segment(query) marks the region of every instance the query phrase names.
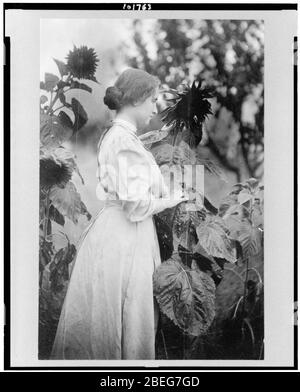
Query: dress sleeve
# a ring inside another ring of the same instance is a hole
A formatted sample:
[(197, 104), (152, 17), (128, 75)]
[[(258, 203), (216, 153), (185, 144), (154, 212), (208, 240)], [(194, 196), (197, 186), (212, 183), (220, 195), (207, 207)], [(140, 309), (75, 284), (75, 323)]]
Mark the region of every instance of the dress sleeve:
[[(141, 221), (152, 215), (170, 207), (170, 202), (169, 197), (164, 180), (156, 163), (151, 161), (147, 155), (147, 152), (135, 137), (126, 135), (120, 141), (116, 152), (117, 170), (117, 175), (116, 190), (119, 198), (122, 202), (122, 207), (128, 219), (133, 222)], [(152, 190), (155, 180), (155, 188), (161, 189), (161, 192), (153, 192)]]

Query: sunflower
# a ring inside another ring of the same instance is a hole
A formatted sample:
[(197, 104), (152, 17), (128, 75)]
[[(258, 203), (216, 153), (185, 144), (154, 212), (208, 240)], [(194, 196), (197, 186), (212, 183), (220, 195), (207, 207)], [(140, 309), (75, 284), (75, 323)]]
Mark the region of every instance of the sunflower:
[(195, 137), (197, 144), (202, 140), (202, 125), (208, 115), (212, 114), (211, 109), (211, 105), (207, 98), (212, 98), (212, 87), (201, 88), (202, 81), (199, 81), (197, 86), (195, 80), (191, 87), (188, 85), (181, 85), (179, 90), (170, 90), (171, 95), (172, 93), (176, 97), (168, 100), (174, 104), (166, 109), (162, 112), (162, 120), (167, 126), (173, 124), (178, 129), (182, 131), (185, 126)]
[(40, 159), (40, 182), (41, 188), (47, 190), (51, 188), (51, 187), (55, 185), (59, 187), (63, 188), (72, 177), (72, 169), (69, 165), (64, 162), (59, 160), (55, 160), (52, 156), (45, 156)]
[(86, 46), (82, 46), (78, 48), (74, 45), (73, 50), (69, 52), (66, 58), (68, 67), (71, 73), (75, 77), (79, 79), (89, 79), (95, 81), (97, 81), (94, 75), (95, 75), (97, 64), (99, 61), (95, 52), (93, 48), (89, 48)]

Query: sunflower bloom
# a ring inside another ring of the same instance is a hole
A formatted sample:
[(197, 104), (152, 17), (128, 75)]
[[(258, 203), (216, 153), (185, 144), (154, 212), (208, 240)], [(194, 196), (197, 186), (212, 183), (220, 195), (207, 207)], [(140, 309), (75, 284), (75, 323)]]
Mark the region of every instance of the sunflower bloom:
[(68, 68), (73, 76), (79, 79), (88, 79), (96, 81), (95, 75), (97, 64), (99, 61), (95, 52), (93, 48), (89, 48), (86, 46), (76, 47), (75, 44), (73, 50), (69, 52), (66, 58)]
[[(167, 125), (174, 124), (176, 128), (181, 129), (182, 130), (184, 126), (196, 137), (198, 144), (201, 140), (202, 136), (202, 126), (207, 116), (211, 114), (211, 105), (208, 99), (212, 97), (213, 90), (209, 87), (201, 88), (202, 81), (198, 81), (198, 86), (194, 81), (191, 87), (188, 85), (180, 85), (181, 89), (175, 93), (175, 98), (169, 100), (174, 104), (166, 109), (162, 112), (162, 120)], [(174, 94), (173, 90), (171, 93)]]
[(41, 188), (46, 190), (56, 185), (57, 186), (63, 188), (68, 182), (72, 176), (72, 169), (69, 165), (62, 161), (53, 159), (54, 158), (50, 156), (40, 158), (40, 184)]

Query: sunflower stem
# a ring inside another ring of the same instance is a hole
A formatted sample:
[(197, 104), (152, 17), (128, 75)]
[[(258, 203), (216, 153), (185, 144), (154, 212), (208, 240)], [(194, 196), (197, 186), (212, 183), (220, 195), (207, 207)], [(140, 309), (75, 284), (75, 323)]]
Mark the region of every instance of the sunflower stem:
[(173, 147), (174, 146), (176, 145), (177, 133), (178, 132), (174, 131), (174, 135), (172, 143)]
[(163, 329), (159, 330), (161, 331), (161, 334), (164, 348), (165, 354), (166, 359), (169, 359), (168, 354), (166, 343), (164, 334)]
[[(63, 92), (63, 88), (59, 89), (58, 89), (55, 96), (53, 100), (52, 99), (52, 90), (51, 93), (51, 102), (47, 111), (46, 114), (52, 114), (55, 112), (51, 109), (53, 109), (54, 105), (57, 101), (61, 92), (62, 90)], [(66, 80), (66, 83), (68, 83), (72, 77), (71, 74), (69, 74)]]
[(247, 257), (246, 264), (246, 274), (244, 284), (244, 297), (242, 309), (242, 316), (244, 319), (245, 315), (245, 309), (246, 303), (245, 303), (247, 295), (247, 283), (248, 279), (249, 263), (249, 257)]
[(66, 106), (64, 105), (62, 105), (52, 111), (52, 115), (53, 114), (58, 110), (63, 108), (64, 107)]
[(46, 114), (51, 114), (51, 111), (53, 115), (53, 113), (52, 109), (54, 105), (58, 99), (59, 94), (58, 94), (60, 91), (60, 89), (59, 89), (56, 94), (47, 111)]
[(44, 241), (46, 241), (47, 233), (47, 229), (49, 218), (50, 200), (49, 195), (50, 197), (50, 192), (51, 188), (49, 188), (49, 189), (46, 196), (45, 213), (45, 217), (43, 230), (44, 234)]
[[(44, 238), (43, 241), (43, 246), (45, 246), (46, 239), (47, 235), (47, 229), (49, 217), (50, 199), (49, 197), (51, 188), (50, 187), (46, 195), (45, 214), (44, 222), (43, 227)], [(42, 268), (39, 272), (39, 283), (40, 287), (42, 286), (43, 276), (44, 271), (42, 270), (45, 268)]]

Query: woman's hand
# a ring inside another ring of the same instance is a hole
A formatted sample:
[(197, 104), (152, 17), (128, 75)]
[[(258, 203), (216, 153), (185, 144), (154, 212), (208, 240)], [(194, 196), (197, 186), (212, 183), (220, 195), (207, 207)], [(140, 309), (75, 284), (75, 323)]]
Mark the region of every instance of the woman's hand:
[(167, 209), (168, 208), (171, 208), (182, 202), (187, 201), (189, 201), (189, 196), (184, 190), (180, 189), (175, 189), (173, 192), (169, 193), (168, 199), (166, 201), (168, 205)]
[(190, 200), (189, 199), (189, 198), (185, 196), (183, 196), (179, 199), (170, 199), (169, 202), (170, 203), (168, 208), (170, 208), (174, 207), (178, 204), (182, 202)]

